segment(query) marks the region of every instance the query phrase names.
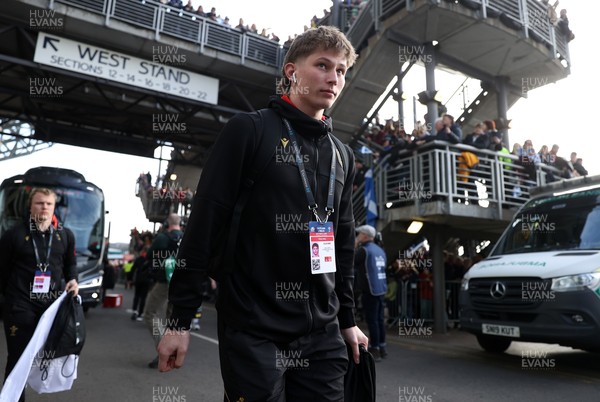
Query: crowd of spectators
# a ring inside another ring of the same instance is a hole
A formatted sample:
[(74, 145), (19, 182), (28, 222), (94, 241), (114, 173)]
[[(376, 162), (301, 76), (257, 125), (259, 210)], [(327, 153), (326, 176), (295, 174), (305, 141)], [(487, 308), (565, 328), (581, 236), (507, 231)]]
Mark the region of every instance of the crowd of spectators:
[(556, 10), (558, 4), (558, 0), (552, 5), (550, 4), (549, 0), (542, 0), (542, 2), (546, 8), (548, 14), (548, 18), (551, 24), (558, 28), (559, 30), (567, 39), (569, 41), (573, 40), (576, 37), (569, 27), (569, 21), (567, 15), (567, 9), (560, 9), (560, 16), (557, 15)]
[[(212, 7), (209, 11), (205, 11), (202, 5), (195, 7), (191, 0), (188, 0), (184, 6), (183, 0), (158, 0), (163, 4), (187, 12), (196, 14), (201, 17), (209, 19), (225, 27), (237, 29), (243, 33), (252, 33), (274, 41), (275, 42), (280, 43), (281, 40), (279, 36), (273, 32), (268, 32), (269, 28), (263, 28), (259, 30), (255, 24), (246, 24), (242, 18), (240, 18), (237, 25), (233, 27), (228, 16), (222, 17), (220, 13), (218, 13), (216, 7)], [(289, 46), (294, 39), (289, 35), (287, 41), (282, 45)], [(319, 19), (315, 16), (311, 22), (311, 26), (316, 26), (317, 22)], [(309, 27), (305, 25), (304, 29), (307, 30)]]
[(558, 156), (559, 145), (555, 144), (549, 150), (547, 145), (543, 145), (537, 153), (531, 140), (526, 140), (523, 145), (516, 143), (513, 146), (512, 154), (518, 157), (519, 164), (524, 167), (531, 180), (535, 180), (535, 166), (539, 164), (543, 164), (554, 167), (560, 171), (558, 178), (552, 172), (548, 172), (548, 182), (556, 181), (560, 178), (570, 178), (588, 175), (588, 171), (583, 166), (582, 158), (577, 158), (577, 152), (572, 152), (569, 159)]
[[(388, 324), (393, 324), (400, 320), (422, 319), (428, 321), (433, 321), (433, 260), (428, 250), (411, 254), (406, 253), (389, 265), (386, 271), (386, 275), (388, 283), (388, 291), (385, 297), (388, 311)], [(444, 272), (446, 303), (446, 319), (452, 321), (458, 320), (458, 299), (461, 279), (471, 266), (483, 259), (483, 255), (477, 254), (472, 257), (460, 256), (444, 250)]]
[(193, 191), (188, 187), (182, 187), (176, 183), (168, 182), (162, 176), (156, 184), (152, 185), (152, 177), (150, 173), (141, 173), (138, 178), (136, 184), (136, 196), (140, 197), (147, 213), (153, 216), (158, 215), (166, 217), (171, 212), (178, 212), (182, 215), (187, 215), (190, 210), (193, 197)]
[[(427, 130), (427, 126), (419, 121), (409, 135), (399, 122), (390, 119), (381, 124), (377, 117), (374, 123), (363, 133), (363, 141), (372, 152), (375, 164), (389, 156), (386, 160), (386, 166), (396, 166), (401, 156), (403, 151), (414, 151), (421, 145), (434, 141), (441, 141), (453, 144), (462, 144), (471, 146), (479, 150), (487, 150), (516, 156), (516, 158), (504, 157), (499, 158), (509, 169), (512, 164), (520, 165), (530, 180), (536, 181), (536, 165), (543, 164), (555, 167), (560, 173), (547, 172), (547, 182), (555, 181), (561, 178), (568, 178), (587, 175), (587, 171), (583, 166), (582, 158), (577, 158), (577, 153), (573, 152), (569, 158), (560, 157), (558, 153), (559, 146), (554, 144), (550, 150), (547, 145), (543, 145), (538, 153), (534, 148), (531, 140), (527, 140), (522, 144), (515, 143), (511, 152), (503, 145), (501, 132), (497, 130), (495, 121), (487, 120), (477, 123), (471, 133), (464, 135), (460, 126), (455, 123), (453, 115), (445, 114), (434, 122), (433, 130)], [(357, 165), (357, 179), (356, 186), (360, 185), (364, 176), (361, 172), (366, 170), (364, 161), (358, 160)]]
[[(205, 11), (202, 5), (195, 6), (191, 0), (184, 4), (184, 0), (157, 0), (162, 4), (207, 18), (223, 26), (237, 29), (244, 33), (252, 33), (274, 41), (280, 44), (281, 38), (273, 32), (268, 32), (270, 28), (263, 28), (259, 30), (255, 24), (246, 24), (241, 17), (238, 23), (234, 28), (231, 24), (229, 17), (225, 16), (223, 19), (214, 6), (209, 11)], [(559, 17), (556, 12), (557, 1), (554, 5), (549, 4), (549, 0), (541, 0), (547, 10), (549, 21), (555, 26), (566, 36), (570, 42), (575, 36), (569, 27), (569, 22), (566, 9), (562, 9)], [(346, 32), (354, 23), (367, 4), (369, 0), (344, 0), (341, 5), (341, 12), (345, 26), (341, 28)], [(320, 24), (327, 21), (327, 17), (331, 16), (331, 10), (324, 9), (322, 18), (314, 15), (309, 24), (304, 26), (304, 31), (312, 27), (316, 27)], [(295, 37), (290, 35), (282, 46), (289, 46)]]

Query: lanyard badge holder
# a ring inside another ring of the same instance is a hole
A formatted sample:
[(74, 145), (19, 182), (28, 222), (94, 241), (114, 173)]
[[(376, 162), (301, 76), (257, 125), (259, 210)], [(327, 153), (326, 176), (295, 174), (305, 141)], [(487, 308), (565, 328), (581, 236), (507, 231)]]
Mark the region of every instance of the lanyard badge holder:
[(50, 236), (45, 262), (42, 263), (35, 240), (33, 235), (31, 235), (36, 261), (36, 269), (33, 282), (32, 289), (32, 293), (46, 293), (50, 290), (50, 286), (51, 278), (50, 272), (47, 272), (49, 265), (53, 236), (53, 229), (54, 228), (50, 227)]
[(309, 210), (313, 211), (316, 221), (309, 221), (309, 241), (311, 265), (311, 273), (316, 274), (336, 272), (335, 251), (335, 239), (333, 227), (333, 223), (328, 221), (329, 217), (334, 211), (333, 206), (334, 202), (336, 167), (337, 162), (335, 149), (335, 145), (329, 134), (328, 136), (332, 149), (332, 154), (327, 201), (327, 205), (325, 209), (326, 215), (324, 219), (321, 219), (318, 212), (318, 207), (311, 189), (298, 144), (296, 134), (287, 119), (283, 118), (283, 121), (288, 131), (290, 139), (295, 155), (296, 161), (300, 174), (307, 198)]

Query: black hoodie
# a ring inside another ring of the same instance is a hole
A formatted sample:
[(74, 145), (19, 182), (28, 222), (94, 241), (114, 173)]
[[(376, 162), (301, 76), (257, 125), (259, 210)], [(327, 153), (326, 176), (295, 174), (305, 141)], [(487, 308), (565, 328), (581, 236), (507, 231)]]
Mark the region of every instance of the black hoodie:
[[(28, 220), (6, 231), (0, 239), (0, 292), (4, 293), (6, 305), (16, 305), (26, 308), (32, 308), (39, 316), (62, 294), (62, 279), (66, 282), (78, 278), (76, 263), (74, 234), (69, 229), (53, 224), (53, 230), (48, 229), (44, 232), (38, 231), (33, 220)], [(41, 261), (50, 263), (47, 271), (51, 274), (50, 291), (43, 293), (32, 293), (32, 286), (36, 270), (36, 260), (34, 252), (32, 236), (36, 243)], [(51, 232), (52, 240), (50, 259), (46, 261), (49, 239)]]
[[(274, 127), (263, 127), (281, 133), (282, 139), (271, 161), (255, 185), (241, 218), (233, 273), (210, 272), (218, 280), (219, 293), (217, 308), (220, 317), (227, 325), (276, 342), (288, 342), (322, 327), (338, 318), (342, 329), (354, 326), (353, 307), (354, 220), (351, 201), (354, 172), (354, 160), (348, 148), (348, 166), (342, 166), (343, 160), (337, 159), (334, 212), (329, 219), (334, 224), (337, 272), (311, 275), (308, 222), (316, 219), (308, 208), (308, 204), (287, 131), (281, 121)], [(220, 238), (226, 230), (242, 181), (252, 165), (257, 136), (250, 113), (241, 113), (228, 122), (219, 136), (203, 170), (193, 203), (192, 212), (179, 250), (178, 259), (185, 262), (185, 269), (176, 269), (170, 284), (169, 299), (172, 306), (171, 327), (188, 329), (190, 321), (202, 300), (202, 283), (208, 274), (207, 266)], [(332, 149), (327, 134), (332, 132), (331, 119), (315, 120), (282, 98), (272, 97), (268, 106), (288, 120), (296, 132), (307, 175), (322, 218), (327, 197)]]

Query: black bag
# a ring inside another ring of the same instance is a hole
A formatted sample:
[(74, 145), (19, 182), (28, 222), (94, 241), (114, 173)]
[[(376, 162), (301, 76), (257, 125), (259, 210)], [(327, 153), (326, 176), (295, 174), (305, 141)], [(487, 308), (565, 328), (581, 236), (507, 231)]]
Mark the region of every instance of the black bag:
[(359, 345), (360, 357), (360, 364), (355, 364), (352, 355), (352, 348), (346, 343), (349, 357), (348, 369), (344, 379), (344, 402), (376, 402), (376, 379), (375, 362), (371, 353), (367, 351), (363, 345)]
[(47, 359), (53, 359), (73, 354), (79, 356), (84, 344), (86, 335), (83, 309), (80, 296), (74, 297), (72, 292), (68, 292), (65, 298), (60, 305), (44, 346), (44, 351), (43, 356)]

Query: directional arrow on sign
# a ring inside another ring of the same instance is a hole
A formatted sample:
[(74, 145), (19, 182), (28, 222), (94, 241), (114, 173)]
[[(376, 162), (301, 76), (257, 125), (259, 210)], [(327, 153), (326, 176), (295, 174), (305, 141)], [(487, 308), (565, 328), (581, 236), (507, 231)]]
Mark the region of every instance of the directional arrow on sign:
[(54, 44), (53, 41), (60, 42), (60, 39), (54, 38), (52, 38), (48, 36), (47, 35), (44, 39), (43, 46), (44, 50), (49, 44), (56, 52), (58, 49)]

